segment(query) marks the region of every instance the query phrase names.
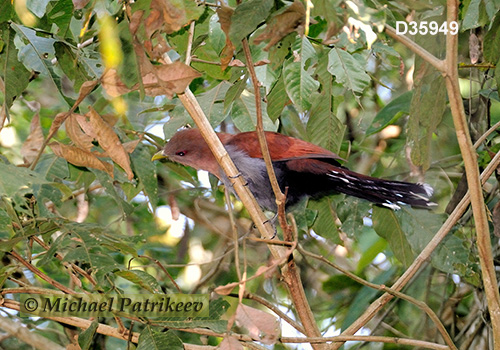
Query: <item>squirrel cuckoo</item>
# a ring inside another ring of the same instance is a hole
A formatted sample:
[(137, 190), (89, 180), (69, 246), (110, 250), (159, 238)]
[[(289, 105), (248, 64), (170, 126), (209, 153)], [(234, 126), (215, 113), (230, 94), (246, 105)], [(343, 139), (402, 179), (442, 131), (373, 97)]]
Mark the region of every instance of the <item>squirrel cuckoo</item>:
[[(393, 209), (400, 209), (399, 204), (405, 204), (420, 208), (427, 208), (437, 205), (429, 200), (433, 190), (429, 185), (386, 180), (363, 175), (349, 170), (338, 163), (341, 158), (334, 153), (305, 141), (273, 132), (265, 132), (270, 154), (278, 182), (283, 192), (287, 187), (287, 209), (306, 197), (316, 199), (336, 193), (342, 193), (367, 200), (376, 204)], [(218, 133), (219, 138), (261, 207), (276, 212), (277, 208), (256, 132), (244, 132), (236, 134)], [(166, 145), (163, 150), (154, 155), (152, 160), (167, 158), (172, 161), (201, 170), (205, 170), (215, 175), (227, 186), (231, 183), (220, 167), (198, 129), (186, 129), (177, 132)]]

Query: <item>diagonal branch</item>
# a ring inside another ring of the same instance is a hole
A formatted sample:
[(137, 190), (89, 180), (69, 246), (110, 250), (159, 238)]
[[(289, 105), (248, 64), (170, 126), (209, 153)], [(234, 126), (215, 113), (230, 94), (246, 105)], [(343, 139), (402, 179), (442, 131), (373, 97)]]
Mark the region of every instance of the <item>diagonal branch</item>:
[(397, 34), (396, 30), (390, 26), (386, 24), (385, 27), (385, 32), (391, 37), (396, 40), (400, 42), (413, 52), (419, 56), (434, 67), (440, 72), (444, 73), (446, 72), (445, 61), (441, 60), (437, 58), (431, 53), (416, 43), (412, 40), (403, 35)]
[[(468, 191), (433, 238), (417, 257), (415, 260), (400, 278), (395, 282), (391, 288), (392, 290), (399, 291), (406, 285), (425, 263), (429, 260), (432, 253), (442, 241), (457, 222), (463, 215), (470, 203), (470, 195)], [(370, 321), (393, 297), (390, 293), (385, 293), (372, 303), (367, 309), (357, 320), (341, 333), (341, 335), (353, 335)], [(486, 182), (500, 164), (500, 150), (491, 161), (481, 175), (482, 184)], [(329, 349), (334, 350), (338, 349), (343, 345), (340, 343), (333, 343)]]

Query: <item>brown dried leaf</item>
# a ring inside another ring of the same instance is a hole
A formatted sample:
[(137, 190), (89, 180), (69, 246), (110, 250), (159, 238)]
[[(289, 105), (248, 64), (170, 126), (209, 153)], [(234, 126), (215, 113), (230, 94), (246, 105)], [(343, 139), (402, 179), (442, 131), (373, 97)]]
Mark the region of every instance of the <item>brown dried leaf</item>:
[(97, 80), (92, 80), (94, 81), (87, 81), (82, 84), (79, 91), (79, 95), (77, 100), (77, 104), (78, 104), (86, 97), (91, 93), (93, 89), (97, 86), (98, 82)]
[(471, 64), (475, 64), (478, 62), (481, 55), (481, 47), (479, 39), (477, 35), (473, 33), (472, 33), (469, 38), (469, 53)]
[(234, 45), (229, 38), (229, 32), (231, 24), (231, 19), (234, 12), (233, 8), (226, 6), (222, 1), (221, 7), (217, 9), (217, 13), (221, 27), (226, 37), (225, 42), (225, 46), (222, 51), (220, 57), (221, 65), (221, 69), (224, 70), (227, 68), (232, 59), (234, 55), (235, 46)]
[(201, 76), (201, 74), (192, 68), (180, 61), (176, 61), (171, 64), (166, 64), (159, 66), (153, 66), (153, 72), (147, 74), (143, 76), (143, 81), (145, 89), (147, 95), (151, 96), (166, 95), (171, 98), (174, 93), (181, 93), (185, 91), (186, 87), (190, 84), (192, 80)]
[(225, 336), (223, 340), (219, 345), (218, 349), (221, 350), (243, 350), (243, 347), (239, 341), (235, 338), (231, 336)]
[(21, 150), (21, 154), (26, 165), (31, 164), (37, 156), (42, 145), (44, 141), (44, 137), (42, 129), (40, 123), (40, 119), (38, 110), (33, 117), (30, 126), (30, 133), (28, 137), (22, 146)]
[(232, 282), (234, 283), (230, 283), (224, 286), (219, 286), (214, 289), (215, 292), (220, 295), (227, 295), (231, 294), (232, 290), (237, 286), (238, 286), (238, 283)]
[(157, 31), (162, 31), (168, 34), (174, 33), (200, 16), (203, 12), (202, 8), (197, 8), (194, 3), (182, 2), (166, 0), (151, 0), (150, 13), (145, 22), (146, 32), (149, 38)]
[[(136, 139), (138, 140), (129, 141), (125, 143), (122, 144), (122, 145), (126, 152), (130, 154), (131, 153), (134, 151), (140, 141), (140, 139)], [(99, 153), (98, 152), (94, 152), (94, 154), (98, 157), (109, 157), (108, 153), (107, 152), (103, 152)]]
[(97, 139), (97, 136), (89, 120), (87, 120), (87, 116), (76, 114), (74, 115), (81, 129), (89, 136), (93, 139)]
[(220, 7), (216, 10), (221, 28), (226, 35), (226, 37), (228, 37), (231, 24), (231, 20), (232, 16), (234, 13), (234, 9), (226, 5), (222, 2)]
[(70, 115), (65, 124), (66, 131), (68, 135), (75, 145), (84, 150), (89, 151), (94, 146), (92, 142), (94, 138), (83, 132), (76, 117), (80, 117), (85, 119), (85, 117), (74, 113)]
[(295, 0), (291, 5), (277, 14), (271, 19), (263, 33), (254, 39), (254, 43), (257, 44), (265, 40), (269, 40), (269, 42), (263, 50), (267, 51), (274, 45), (287, 35), (295, 30), (303, 24), (305, 20), (306, 12), (304, 5), (300, 0)]
[(180, 215), (180, 210), (176, 199), (176, 195), (172, 194), (171, 193), (168, 197), (168, 202), (171, 209), (171, 215), (173, 220), (176, 221), (179, 219)]
[(58, 156), (63, 158), (73, 165), (97, 169), (108, 173), (113, 178), (113, 165), (109, 163), (101, 161), (94, 155), (92, 153), (73, 146), (64, 145), (57, 142), (53, 142), (49, 144), (49, 145), (54, 153)]
[(133, 172), (130, 166), (130, 160), (128, 155), (115, 132), (113, 130), (91, 106), (90, 111), (86, 114), (90, 119), (90, 123), (93, 129), (96, 134), (96, 138), (102, 148), (106, 151), (110, 158), (124, 170), (127, 174), (128, 179), (132, 180), (134, 176)]
[(274, 344), (279, 337), (279, 320), (274, 316), (266, 312), (247, 306), (243, 304), (239, 304), (236, 313), (236, 324), (239, 326), (247, 329), (252, 339), (270, 345)]
[(101, 82), (107, 94), (112, 97), (117, 97), (127, 93), (135, 89), (129, 89), (122, 81), (118, 75), (118, 72), (114, 69), (107, 69), (104, 73), (101, 78)]
[(226, 69), (233, 58), (235, 49), (235, 46), (232, 44), (231, 39), (230, 41), (226, 35), (226, 44), (223, 49), (220, 56), (221, 67), (221, 71)]
[(229, 66), (234, 67), (245, 67), (245, 65), (242, 61), (238, 59), (234, 59), (229, 65)]
[(82, 9), (87, 5), (90, 0), (74, 0), (72, 1), (75, 9)]
[(143, 21), (144, 10), (136, 10), (132, 15), (130, 19), (129, 26), (130, 31), (133, 36), (135, 36), (139, 28)]
[(50, 139), (57, 131), (65, 120), (69, 117), (70, 113), (66, 112), (61, 113), (57, 114), (53, 121), (49, 130), (49, 133), (47, 138)]
[[(192, 80), (201, 76), (199, 72), (180, 61), (177, 61), (171, 64), (166, 64), (158, 66), (152, 65), (148, 60), (139, 58), (144, 88), (147, 95), (152, 96), (166, 95), (171, 99), (174, 93), (183, 93)], [(134, 85), (132, 88), (128, 88), (121, 80), (116, 70), (110, 69), (105, 72), (101, 78), (102, 84), (108, 95), (115, 97), (122, 95), (139, 88), (139, 84)]]
[(109, 114), (104, 114), (101, 116), (102, 118), (106, 123), (112, 127), (116, 124), (119, 119), (117, 115), (107, 113)]

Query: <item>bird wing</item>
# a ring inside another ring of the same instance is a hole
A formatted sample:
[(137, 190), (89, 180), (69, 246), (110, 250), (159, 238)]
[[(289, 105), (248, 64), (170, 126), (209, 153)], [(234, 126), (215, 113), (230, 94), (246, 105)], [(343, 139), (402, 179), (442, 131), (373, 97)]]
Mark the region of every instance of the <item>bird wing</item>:
[[(334, 153), (314, 144), (295, 138), (273, 132), (265, 132), (267, 142), (272, 161), (283, 161), (299, 159), (306, 159), (315, 158), (330, 159), (335, 161), (343, 159)], [(257, 134), (254, 130), (253, 132), (245, 132), (236, 134), (222, 142), (227, 145), (232, 145), (247, 153), (251, 158), (263, 158)]]

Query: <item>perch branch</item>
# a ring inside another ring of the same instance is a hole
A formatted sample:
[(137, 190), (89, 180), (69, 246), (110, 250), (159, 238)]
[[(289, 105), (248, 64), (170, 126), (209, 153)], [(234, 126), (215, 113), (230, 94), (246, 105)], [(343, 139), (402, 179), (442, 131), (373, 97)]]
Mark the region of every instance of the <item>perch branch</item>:
[[(291, 227), (286, 223), (285, 203), (286, 199), (280, 188), (275, 174), (264, 131), (262, 112), (262, 108), (259, 82), (254, 67), (249, 45), (246, 37), (241, 44), (245, 55), (248, 70), (253, 84), (254, 90), (257, 119), (256, 131), (270, 181), (276, 200), (278, 211), (278, 218), (284, 233), (284, 237), (285, 241), (292, 241)], [(313, 337), (321, 337), (321, 333), (318, 327), (303, 288), (303, 284), (299, 272), (291, 254), (287, 266), (282, 269), (283, 278), (288, 288), (290, 295), (305, 331), (305, 335)], [(319, 346), (312, 346), (316, 348)]]

